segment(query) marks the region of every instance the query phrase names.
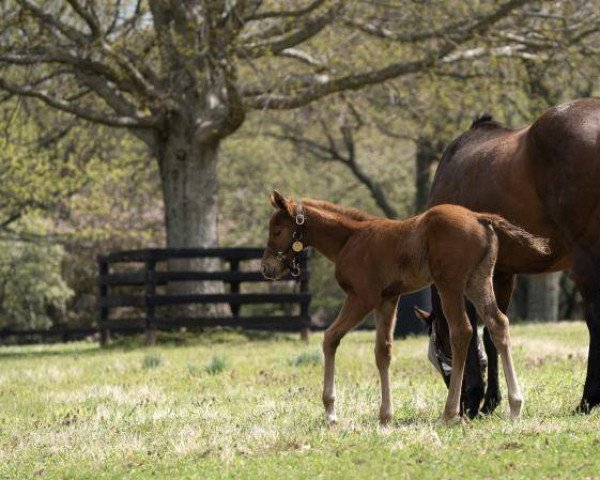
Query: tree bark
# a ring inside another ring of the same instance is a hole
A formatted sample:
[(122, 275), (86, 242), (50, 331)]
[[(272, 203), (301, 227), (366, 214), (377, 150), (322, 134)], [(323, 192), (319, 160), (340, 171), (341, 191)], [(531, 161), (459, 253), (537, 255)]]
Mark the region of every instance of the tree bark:
[(217, 219), (218, 215), (218, 199), (217, 164), (219, 144), (215, 142), (208, 144), (189, 142), (177, 137), (168, 139), (159, 153), (161, 180), (165, 209), (167, 248), (189, 248), (216, 247), (218, 243)]
[[(164, 203), (167, 248), (213, 248), (218, 246), (218, 191), (217, 168), (219, 141), (214, 139), (205, 144), (185, 132), (193, 132), (193, 128), (172, 128), (168, 136), (157, 141), (156, 155), (159, 162)], [(168, 294), (223, 293), (222, 282), (170, 282), (167, 287)], [(230, 312), (226, 306), (207, 308), (193, 304), (169, 309), (168, 315), (179, 317), (209, 315), (226, 315)], [(215, 270), (219, 268), (219, 260), (211, 259), (202, 259), (192, 260), (169, 260), (168, 267), (169, 271)]]
[(528, 297), (527, 320), (557, 321), (559, 314), (560, 272), (548, 274), (532, 276), (528, 278)]

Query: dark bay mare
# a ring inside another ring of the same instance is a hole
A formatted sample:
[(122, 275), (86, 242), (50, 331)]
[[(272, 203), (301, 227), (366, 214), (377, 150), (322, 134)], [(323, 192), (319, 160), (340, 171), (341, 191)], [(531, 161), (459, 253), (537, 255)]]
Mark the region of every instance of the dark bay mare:
[(402, 221), (377, 218), (327, 202), (305, 199), (298, 202), (273, 192), (271, 202), (275, 210), (270, 219), (268, 241), (262, 261), (262, 271), (266, 278), (277, 279), (288, 271), (298, 275), (297, 255), (308, 246), (313, 247), (335, 264), (335, 278), (347, 297), (337, 318), (325, 332), (323, 341), (324, 365), (323, 401), (328, 423), (335, 423), (335, 354), (342, 338), (371, 312), (375, 313), (376, 333), (375, 358), (380, 375), (381, 387), (380, 423), (386, 425), (392, 417), (389, 369), (397, 304), (400, 295), (418, 290), (434, 282), (438, 289), (447, 321), (452, 355), (451, 369), (459, 374), (452, 376), (442, 419), (445, 423), (454, 420), (459, 413), (463, 371), (472, 329), (465, 311), (464, 296), (474, 304), (500, 354), (507, 383), (511, 418), (520, 416), (523, 398), (511, 357), (508, 320), (498, 307), (493, 293), (492, 274), (498, 253), (509, 244), (518, 243), (540, 255), (547, 253), (548, 243), (516, 227), (497, 215), (473, 212), (456, 205), (439, 205), (420, 215)]
[[(494, 291), (500, 309), (506, 313), (513, 290), (515, 274), (551, 272), (570, 268), (572, 277), (583, 297), (590, 342), (585, 384), (578, 411), (585, 412), (600, 404), (600, 98), (584, 98), (551, 108), (531, 125), (518, 129), (508, 128), (494, 121), (488, 116), (476, 120), (470, 129), (454, 140), (446, 149), (434, 178), (429, 198), (429, 207), (440, 204), (457, 204), (474, 211), (496, 213), (533, 234), (550, 239), (551, 255), (546, 257), (515, 243), (499, 252), (494, 278)], [(470, 346), (466, 368), (462, 402), (471, 417), (478, 413), (483, 395), (483, 381), (475, 340)], [(493, 411), (500, 399), (497, 375), (497, 355), (488, 334), (484, 330), (484, 342), (489, 359), (488, 383), (482, 408), (485, 413)], [(436, 333), (435, 349), (442, 357), (450, 354), (447, 328), (437, 293), (433, 292), (431, 326)]]

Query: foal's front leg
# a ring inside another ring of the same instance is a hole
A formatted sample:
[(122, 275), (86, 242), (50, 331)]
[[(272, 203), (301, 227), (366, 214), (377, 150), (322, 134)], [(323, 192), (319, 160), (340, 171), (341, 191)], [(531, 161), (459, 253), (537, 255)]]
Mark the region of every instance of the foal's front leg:
[(337, 419), (335, 412), (335, 384), (334, 380), (335, 372), (335, 356), (338, 345), (345, 334), (361, 322), (367, 313), (372, 309), (354, 295), (349, 295), (336, 319), (325, 332), (323, 342), (324, 364), (324, 385), (322, 397), (328, 424), (336, 423)]
[(376, 364), (379, 370), (381, 385), (381, 393), (380, 424), (386, 425), (392, 420), (393, 410), (390, 388), (389, 369), (392, 357), (392, 349), (393, 335), (396, 318), (396, 312), (398, 297), (390, 300), (386, 300), (375, 310), (376, 332), (376, 341), (375, 352)]

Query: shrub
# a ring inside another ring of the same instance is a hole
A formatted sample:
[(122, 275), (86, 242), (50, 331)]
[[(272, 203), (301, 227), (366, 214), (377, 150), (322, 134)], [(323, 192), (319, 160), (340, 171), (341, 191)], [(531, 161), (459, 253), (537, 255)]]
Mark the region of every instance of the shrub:
[(205, 367), (206, 372), (211, 375), (215, 375), (220, 373), (226, 369), (228, 364), (226, 356), (218, 356), (214, 355), (211, 360)]
[(142, 367), (145, 369), (150, 369), (158, 367), (163, 364), (163, 360), (161, 356), (159, 354), (151, 353), (153, 354), (148, 354), (143, 358), (142, 363)]
[(300, 354), (289, 362), (292, 366), (317, 365), (321, 365), (323, 361), (322, 354), (321, 350), (315, 350), (311, 351), (307, 351)]

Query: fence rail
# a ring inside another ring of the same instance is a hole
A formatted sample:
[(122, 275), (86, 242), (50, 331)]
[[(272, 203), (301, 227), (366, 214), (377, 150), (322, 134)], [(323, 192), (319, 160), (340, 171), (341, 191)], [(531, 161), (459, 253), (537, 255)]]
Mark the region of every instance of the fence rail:
[[(100, 338), (102, 344), (107, 343), (111, 331), (146, 331), (147, 343), (153, 343), (156, 330), (186, 327), (203, 327), (228, 326), (259, 330), (299, 331), (303, 337), (307, 337), (310, 326), (309, 308), (311, 297), (308, 287), (309, 275), (306, 254), (299, 259), (302, 274), (296, 278), (286, 277), (282, 280), (292, 284), (296, 292), (241, 293), (240, 284), (267, 282), (259, 271), (240, 270), (240, 262), (261, 259), (264, 250), (257, 248), (226, 248), (222, 249), (152, 249), (116, 252), (98, 258), (98, 306)], [(156, 313), (157, 307), (198, 304), (206, 305), (228, 304), (233, 316), (203, 317), (167, 317)], [(196, 282), (217, 281), (229, 286), (229, 291), (224, 293), (175, 294), (157, 293), (157, 287), (179, 282)], [(170, 260), (191, 260), (209, 258), (229, 263), (229, 270), (208, 271), (196, 270), (157, 270), (157, 265), (164, 264)], [(299, 305), (299, 314), (240, 316), (241, 306), (258, 304)], [(143, 317), (111, 318), (111, 310), (124, 307), (134, 307), (144, 311)], [(111, 271), (118, 264), (141, 264), (141, 268), (125, 272)], [(124, 294), (114, 292), (122, 287), (139, 288), (135, 294)]]

